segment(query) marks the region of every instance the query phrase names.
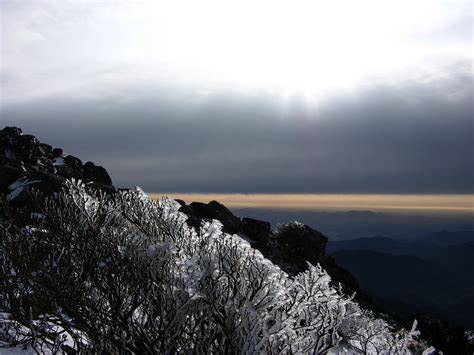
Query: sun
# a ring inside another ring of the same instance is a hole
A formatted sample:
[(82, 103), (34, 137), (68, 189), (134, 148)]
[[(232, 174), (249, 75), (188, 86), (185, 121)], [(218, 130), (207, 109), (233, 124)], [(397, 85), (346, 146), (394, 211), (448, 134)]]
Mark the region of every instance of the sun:
[[(179, 0), (169, 1), (106, 1), (94, 10), (82, 9), (88, 17), (86, 24), (95, 37), (90, 40), (98, 44), (93, 53), (94, 60), (105, 67), (121, 70), (121, 80), (125, 81), (128, 76), (152, 83), (165, 83), (180, 87), (193, 87), (197, 93), (211, 93), (228, 90), (248, 93), (263, 92), (285, 100), (297, 97), (309, 103), (319, 102), (334, 93), (355, 91), (359, 86), (379, 78), (396, 77), (400, 71), (429, 67), (430, 46), (418, 47), (414, 38), (428, 33), (440, 23), (437, 19), (443, 15), (442, 7), (435, 1), (383, 1), (361, 0), (357, 2), (330, 0), (277, 0), (239, 1), (209, 0), (191, 1)], [(65, 40), (65, 46), (71, 47)]]

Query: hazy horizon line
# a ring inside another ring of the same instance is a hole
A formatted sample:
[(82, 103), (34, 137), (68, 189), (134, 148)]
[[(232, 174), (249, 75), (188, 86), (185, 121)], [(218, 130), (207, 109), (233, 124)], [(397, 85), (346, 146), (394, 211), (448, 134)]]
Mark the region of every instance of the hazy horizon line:
[(168, 192), (155, 192), (149, 194), (150, 198), (155, 199), (164, 196), (169, 196), (190, 203), (195, 201), (200, 202), (208, 202), (215, 200), (230, 208), (288, 209), (295, 210), (368, 210), (379, 211), (388, 210), (393, 212), (410, 211), (440, 212), (451, 213), (474, 214), (474, 194), (345, 194), (331, 194), (277, 193), (273, 194), (263, 193), (190, 193)]

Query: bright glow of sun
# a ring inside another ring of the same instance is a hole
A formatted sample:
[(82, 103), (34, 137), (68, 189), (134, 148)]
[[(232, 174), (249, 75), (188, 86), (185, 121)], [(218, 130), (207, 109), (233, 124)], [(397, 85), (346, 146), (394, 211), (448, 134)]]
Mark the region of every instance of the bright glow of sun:
[(165, 68), (169, 80), (190, 84), (205, 85), (207, 90), (225, 87), (268, 92), (284, 96), (301, 95), (311, 100), (319, 98), (336, 90), (350, 90), (368, 80), (375, 80), (422, 67), (428, 70), (437, 49), (436, 44), (419, 47), (418, 40), (436, 30), (449, 14), (437, 1), (269, 1), (265, 0), (253, 1), (178, 1), (152, 1), (129, 14), (140, 29), (140, 35), (133, 54), (135, 60), (142, 60), (145, 68)]
[[(237, 93), (254, 97), (259, 94), (280, 98), (289, 98), (288, 102), (315, 102), (335, 94), (359, 93), (361, 88), (382, 83), (386, 85), (423, 78), (435, 78), (443, 73), (446, 66), (472, 62), (472, 38), (469, 34), (467, 9), (472, 8), (469, 2), (449, 0), (360, 0), (356, 1), (324, 0), (113, 0), (56, 1), (38, 0), (34, 2), (2, 2), (2, 58), (0, 67), (16, 80), (9, 80), (3, 99), (20, 100), (28, 97), (53, 96), (66, 92), (97, 97), (121, 87), (146, 88), (148, 93), (162, 96), (161, 88), (171, 88), (200, 100), (216, 93)], [(43, 86), (46, 77), (49, 85)]]

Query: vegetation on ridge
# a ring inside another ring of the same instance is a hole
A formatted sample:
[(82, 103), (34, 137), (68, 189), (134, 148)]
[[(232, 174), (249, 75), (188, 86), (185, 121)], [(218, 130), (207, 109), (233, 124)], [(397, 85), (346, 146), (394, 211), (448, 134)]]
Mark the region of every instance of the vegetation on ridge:
[(128, 191), (108, 196), (73, 180), (56, 199), (33, 194), (39, 212), (26, 215), (5, 202), (1, 217), (0, 272), (0, 297), (2, 310), (10, 320), (3, 320), (2, 345), (28, 344), (31, 348), (78, 352), (135, 353), (181, 352), (232, 353), (283, 353), (307, 352), (320, 353), (336, 351), (338, 347), (360, 353), (371, 352), (421, 353), (427, 346), (416, 340), (417, 331), (397, 330), (385, 320), (376, 318), (330, 284), (330, 278), (320, 266), (310, 266), (306, 272), (290, 277), (239, 236), (222, 233), (219, 221), (203, 222), (198, 231), (186, 225), (186, 216), (178, 210), (180, 205), (170, 198), (152, 202), (140, 191)]

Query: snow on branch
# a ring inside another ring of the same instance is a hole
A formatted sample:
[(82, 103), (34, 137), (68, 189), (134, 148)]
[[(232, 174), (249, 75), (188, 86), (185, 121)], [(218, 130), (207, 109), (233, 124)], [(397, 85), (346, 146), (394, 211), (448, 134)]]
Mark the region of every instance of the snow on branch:
[(96, 193), (80, 181), (69, 181), (63, 192), (55, 199), (36, 194), (37, 212), (29, 218), (6, 210), (5, 217), (0, 224), (0, 311), (7, 316), (0, 320), (0, 346), (51, 344), (51, 349), (117, 353), (168, 353), (181, 352), (216, 353), (329, 353), (342, 349), (356, 353), (421, 353), (427, 346), (416, 340), (417, 331), (396, 330), (384, 320), (378, 319), (330, 285), (330, 277), (320, 265), (311, 265), (307, 271), (291, 278), (239, 236), (222, 233), (220, 221), (203, 222), (198, 230), (187, 226), (185, 215), (179, 212), (179, 203), (167, 197), (153, 202), (141, 190), (121, 192), (111, 196)]

